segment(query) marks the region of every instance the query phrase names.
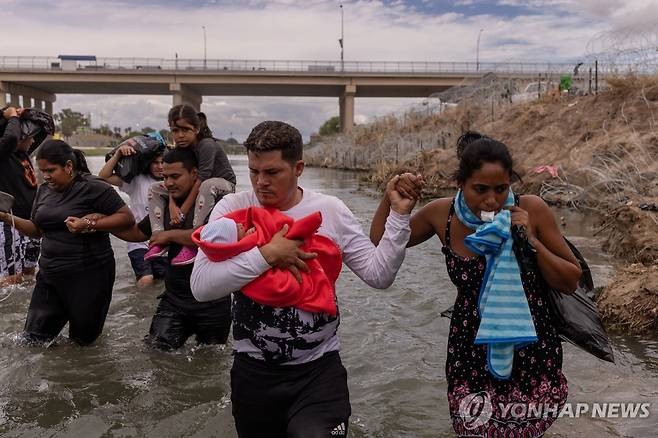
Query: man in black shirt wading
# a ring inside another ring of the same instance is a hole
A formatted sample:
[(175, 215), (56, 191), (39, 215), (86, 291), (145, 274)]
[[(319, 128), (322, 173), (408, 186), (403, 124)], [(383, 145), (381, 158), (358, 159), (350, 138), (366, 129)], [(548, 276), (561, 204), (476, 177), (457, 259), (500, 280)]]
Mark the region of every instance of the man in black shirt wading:
[[(195, 300), (190, 290), (190, 276), (193, 268), (193, 264), (178, 266), (171, 265), (171, 261), (184, 246), (194, 245), (191, 238), (193, 230), (192, 221), (193, 215), (189, 215), (178, 229), (171, 226), (168, 209), (165, 209), (165, 231), (153, 235), (148, 216), (129, 230), (113, 234), (124, 240), (138, 242), (150, 239), (149, 245), (169, 246), (168, 259), (169, 265), (165, 280), (165, 290), (152, 321), (149, 333), (146, 339), (148, 344), (166, 350), (180, 348), (193, 333), (198, 343), (205, 344), (224, 344), (228, 336), (231, 320), (229, 297), (202, 303)], [(177, 148), (166, 153), (164, 157), (164, 183), (169, 193), (179, 205), (183, 203), (197, 180), (197, 161), (193, 152), (187, 149)]]

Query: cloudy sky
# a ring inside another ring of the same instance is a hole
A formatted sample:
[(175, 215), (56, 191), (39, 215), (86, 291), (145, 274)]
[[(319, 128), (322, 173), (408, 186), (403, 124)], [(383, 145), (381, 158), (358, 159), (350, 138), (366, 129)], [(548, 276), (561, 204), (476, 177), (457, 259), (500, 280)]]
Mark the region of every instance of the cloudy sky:
[[(82, 0), (0, 0), (1, 29), (0, 56), (56, 56), (60, 54), (88, 54), (100, 57), (144, 57), (173, 58), (176, 52), (180, 58), (203, 58), (203, 26), (207, 27), (207, 59), (339, 60), (340, 4), (344, 7), (345, 60), (353, 61), (475, 61), (477, 38), (481, 28), (480, 61), (577, 61), (593, 50), (602, 50), (619, 36), (658, 26), (658, 0), (343, 0), (142, 0), (138, 2)], [(330, 117), (338, 114), (338, 99), (322, 98), (248, 97), (217, 97), (204, 97), (202, 109), (207, 113), (215, 134), (224, 139), (230, 135), (243, 140), (255, 124), (265, 119), (285, 120), (300, 128), (306, 138)], [(59, 95), (54, 109), (68, 108), (92, 114), (93, 125), (166, 127), (166, 112), (171, 105), (171, 96), (145, 96)], [(362, 123), (376, 116), (403, 110), (419, 100), (407, 99), (356, 99), (356, 121)]]

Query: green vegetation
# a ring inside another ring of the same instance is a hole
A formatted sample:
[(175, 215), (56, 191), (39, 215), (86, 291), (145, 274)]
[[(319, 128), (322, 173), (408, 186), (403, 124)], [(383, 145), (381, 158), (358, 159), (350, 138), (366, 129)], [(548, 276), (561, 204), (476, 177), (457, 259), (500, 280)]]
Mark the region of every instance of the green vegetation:
[(337, 115), (329, 119), (320, 127), (319, 132), (320, 135), (325, 136), (335, 134), (340, 131), (340, 119)]
[(54, 114), (54, 119), (57, 123), (64, 137), (69, 137), (79, 128), (89, 126), (90, 122), (82, 113), (74, 111), (68, 108), (66, 108), (58, 113)]

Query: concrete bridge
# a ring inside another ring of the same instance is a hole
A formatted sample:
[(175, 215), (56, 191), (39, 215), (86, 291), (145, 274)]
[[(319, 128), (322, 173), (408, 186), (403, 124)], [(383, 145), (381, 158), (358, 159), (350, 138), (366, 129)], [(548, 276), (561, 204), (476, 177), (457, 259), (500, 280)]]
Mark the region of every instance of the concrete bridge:
[[(52, 113), (52, 106), (57, 94), (106, 94), (173, 95), (173, 105), (184, 103), (200, 109), (204, 96), (305, 96), (338, 98), (341, 130), (348, 133), (353, 126), (355, 97), (426, 97), (435, 92), (443, 91), (453, 86), (467, 85), (491, 71), (500, 77), (518, 79), (547, 78), (574, 71), (574, 64), (526, 63), (407, 62), (347, 62), (325, 61), (162, 59), (158, 58), (97, 58), (93, 56), (73, 56), (61, 55), (57, 58), (45, 57), (0, 57), (0, 108), (8, 104), (38, 107)], [(580, 65), (581, 73), (590, 66)]]

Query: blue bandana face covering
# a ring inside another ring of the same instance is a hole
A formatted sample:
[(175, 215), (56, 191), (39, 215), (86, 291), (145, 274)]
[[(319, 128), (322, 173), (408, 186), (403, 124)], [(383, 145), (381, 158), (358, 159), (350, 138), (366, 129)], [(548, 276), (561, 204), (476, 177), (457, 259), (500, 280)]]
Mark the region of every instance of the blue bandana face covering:
[[(478, 308), (481, 320), (474, 344), (486, 344), (488, 367), (492, 375), (499, 379), (508, 379), (511, 375), (515, 350), (538, 340), (524, 289), (521, 281), (520, 270), (512, 247), (513, 241), (511, 234), (511, 211), (503, 209), (495, 215), (493, 221), (485, 222), (475, 215), (466, 203), (461, 189), (455, 197), (455, 212), (460, 221), (475, 232), (465, 237), (465, 245), (470, 251), (486, 257), (487, 266), (483, 282), (479, 293)], [(504, 207), (514, 206), (514, 195), (510, 188)]]

